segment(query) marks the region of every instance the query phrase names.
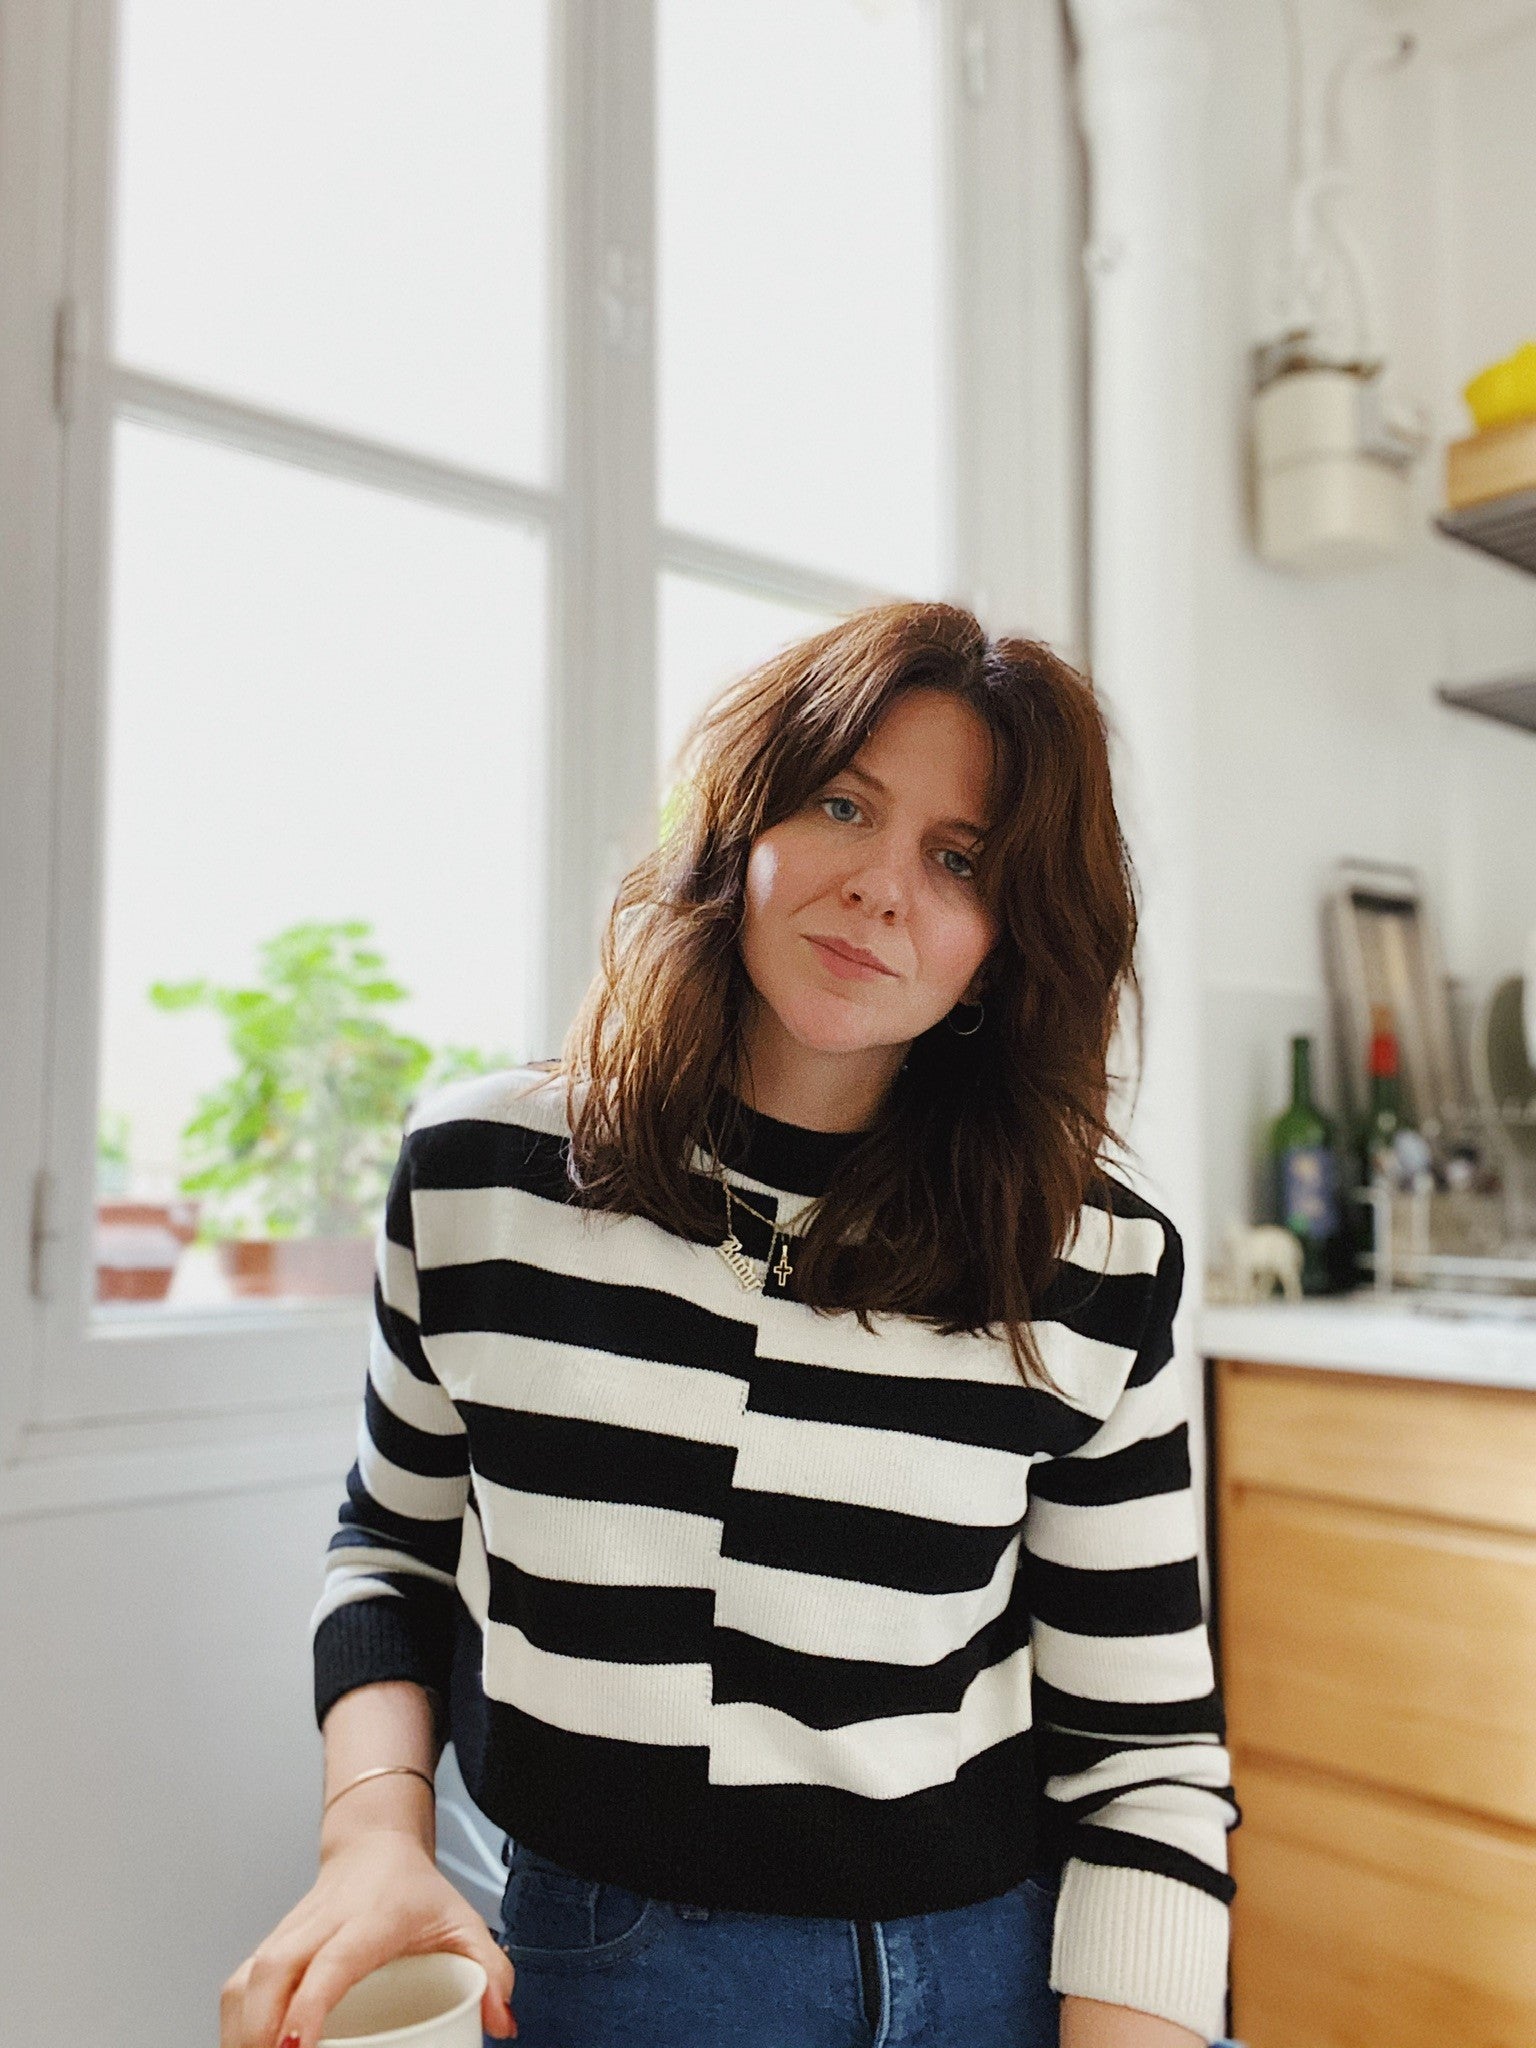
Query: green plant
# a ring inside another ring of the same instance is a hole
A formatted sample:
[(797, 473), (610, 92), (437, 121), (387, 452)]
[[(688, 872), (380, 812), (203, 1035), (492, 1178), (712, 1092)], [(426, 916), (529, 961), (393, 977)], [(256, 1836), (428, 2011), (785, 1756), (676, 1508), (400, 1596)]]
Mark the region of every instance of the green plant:
[(102, 1109), (99, 1117), (97, 1147), (97, 1193), (104, 1197), (121, 1196), (128, 1188), (130, 1165), (130, 1121), (126, 1113)]
[(434, 1050), (420, 1039), (394, 1031), (380, 1012), (409, 994), (389, 976), (366, 921), (296, 923), (260, 946), (260, 986), (225, 988), (203, 980), (152, 983), (148, 997), (162, 1011), (210, 1007), (224, 1019), (237, 1071), (199, 1099), (182, 1133), (186, 1169), (179, 1182), (182, 1192), (204, 1196), (199, 1236), (366, 1235), (376, 1226), (410, 1104), (426, 1086), (516, 1063), (510, 1054), (484, 1055), (467, 1046)]

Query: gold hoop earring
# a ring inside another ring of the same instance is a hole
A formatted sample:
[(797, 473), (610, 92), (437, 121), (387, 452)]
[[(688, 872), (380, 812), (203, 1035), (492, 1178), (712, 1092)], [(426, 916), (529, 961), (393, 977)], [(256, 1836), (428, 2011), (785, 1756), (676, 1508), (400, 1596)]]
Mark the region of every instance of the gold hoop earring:
[[(974, 1035), (981, 1027), (984, 1017), (984, 1004), (979, 1000), (973, 1005), (965, 1005), (977, 1009), (978, 1015), (974, 1024), (966, 1029), (953, 1024), (954, 1009), (950, 1012), (945, 1021), (955, 1035), (966, 1036)], [(961, 1005), (955, 1005), (957, 1010)]]

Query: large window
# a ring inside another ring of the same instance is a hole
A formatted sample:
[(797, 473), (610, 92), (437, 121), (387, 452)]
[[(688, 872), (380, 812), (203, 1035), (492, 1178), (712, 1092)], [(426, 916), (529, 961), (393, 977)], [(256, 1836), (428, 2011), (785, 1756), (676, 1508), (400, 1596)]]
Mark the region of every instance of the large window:
[(115, 358), (164, 378), (486, 474), (544, 483), (550, 476), (550, 0), (266, 0), (257, 8), (220, 0), (119, 0), (112, 332)]
[(954, 595), (1027, 627), (1028, 566), (1013, 553), (1032, 366), (1006, 344), (1042, 326), (1022, 259), (1032, 66), (1062, 67), (1054, 7), (974, 0), (355, 0), (84, 0), (47, 83), (70, 108), (70, 155), (52, 189), (64, 227), (57, 287), (59, 502), (52, 668), (54, 765), (34, 814), (51, 834), (44, 1163), (34, 1180), (32, 1282), (43, 1345), (29, 1403), (34, 1420), (273, 1408), (354, 1394), (382, 1185), (410, 1099), (439, 1078), (554, 1053), (587, 976), (617, 874), (651, 841), (683, 729), (714, 691), (774, 650), (880, 595)]
[(665, 525), (894, 592), (932, 593), (948, 582), (944, 338), (939, 15), (933, 0), (737, 0), (659, 0), (657, 62), (659, 495)]
[(117, 20), (116, 145), (109, 197), (105, 697), (95, 1321), (365, 1296), (383, 1187), (409, 1100), (434, 1079), (537, 1054), (551, 526), (551, 73), (547, 0), (421, 7), (398, 0), (280, 0), (256, 10), (191, 0), (121, 0)]
[(743, 0), (658, 0), (656, 57), (657, 491), (661, 538), (659, 741), (665, 762), (690, 714), (728, 675), (874, 593), (941, 594), (953, 581), (945, 551), (954, 466), (946, 459), (941, 7), (929, 0)]

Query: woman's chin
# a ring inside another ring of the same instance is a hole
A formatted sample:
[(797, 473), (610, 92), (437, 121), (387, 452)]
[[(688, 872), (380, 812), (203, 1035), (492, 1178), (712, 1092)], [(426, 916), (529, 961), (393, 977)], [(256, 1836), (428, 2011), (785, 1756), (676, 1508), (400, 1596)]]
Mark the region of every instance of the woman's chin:
[(898, 1040), (898, 1032), (890, 1027), (882, 1029), (872, 1017), (858, 1014), (855, 1004), (839, 1001), (829, 1005), (820, 1001), (796, 1006), (778, 1015), (787, 1034), (806, 1050), (811, 1052), (848, 1054), (871, 1053), (890, 1048)]

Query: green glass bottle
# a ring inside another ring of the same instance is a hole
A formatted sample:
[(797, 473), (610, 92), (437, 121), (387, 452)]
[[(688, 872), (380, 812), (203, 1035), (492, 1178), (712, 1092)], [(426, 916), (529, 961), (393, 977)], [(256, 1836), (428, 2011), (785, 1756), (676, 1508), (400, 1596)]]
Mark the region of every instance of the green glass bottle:
[(1299, 1237), (1303, 1254), (1301, 1281), (1304, 1294), (1326, 1294), (1337, 1290), (1341, 1228), (1338, 1165), (1333, 1122), (1312, 1100), (1311, 1037), (1299, 1034), (1291, 1039), (1292, 1091), (1290, 1104), (1270, 1127), (1269, 1146), (1277, 1220)]

